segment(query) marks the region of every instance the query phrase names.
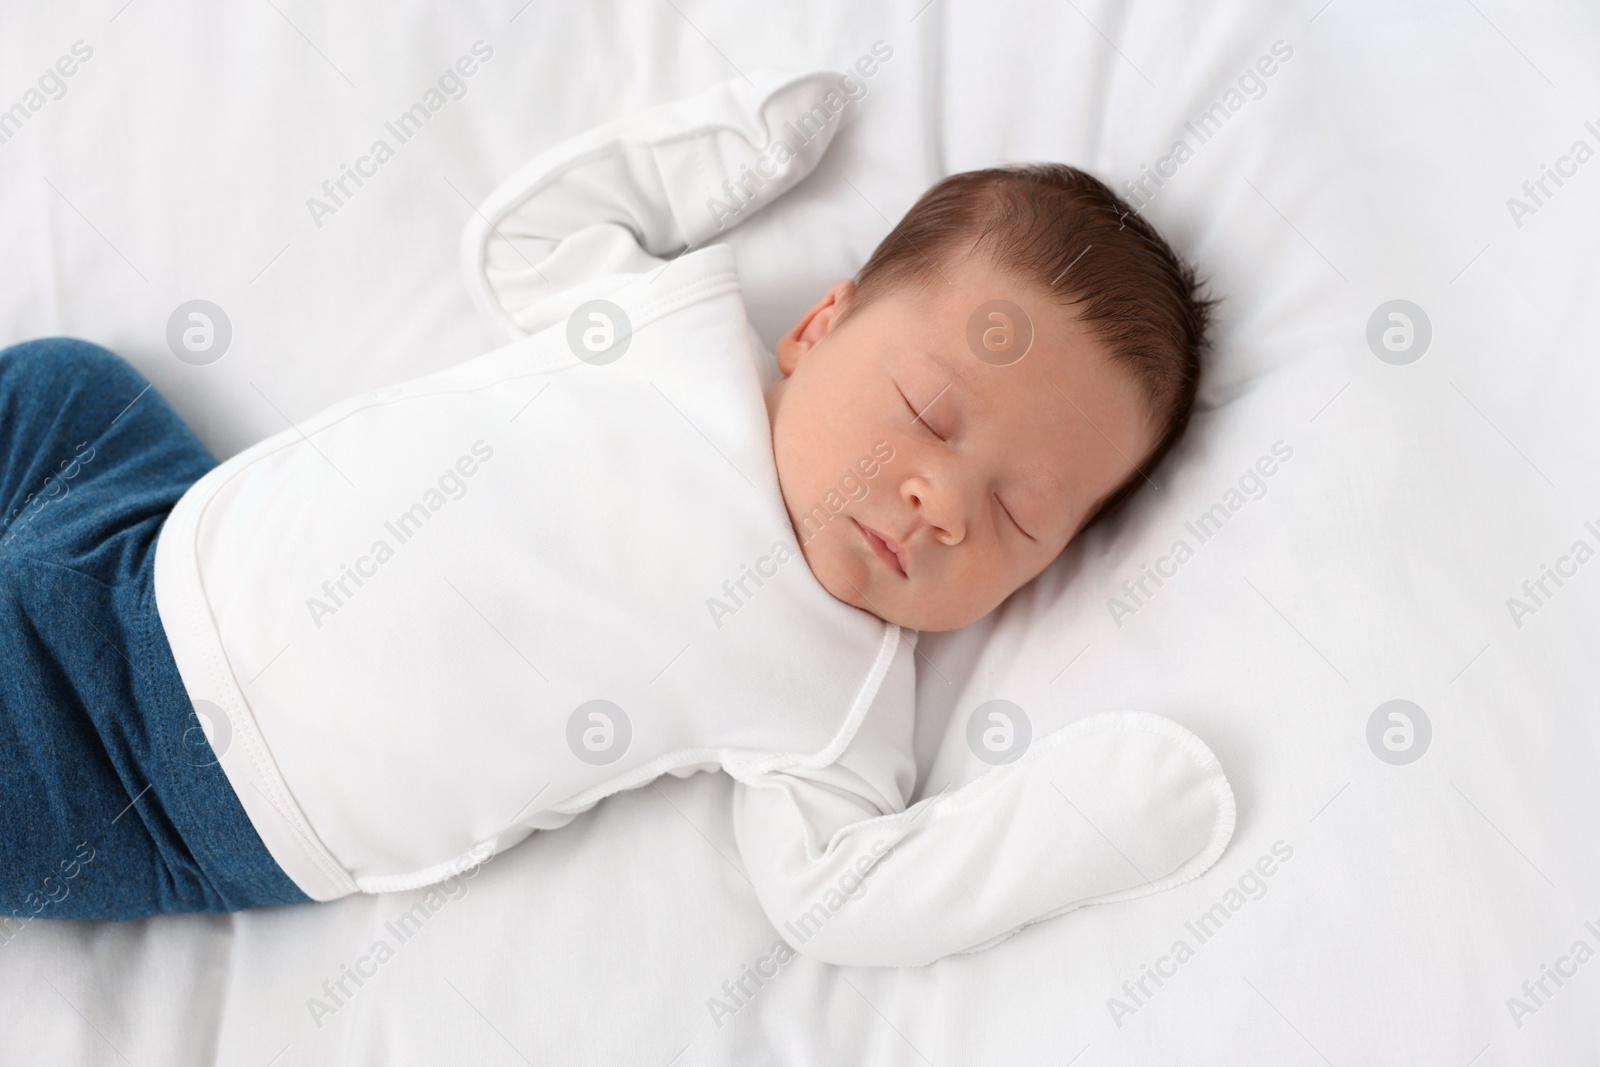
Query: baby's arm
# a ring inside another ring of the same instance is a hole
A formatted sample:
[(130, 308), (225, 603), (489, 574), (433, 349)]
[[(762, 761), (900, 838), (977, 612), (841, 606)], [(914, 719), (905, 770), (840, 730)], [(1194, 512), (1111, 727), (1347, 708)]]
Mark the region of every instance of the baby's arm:
[(467, 286), (480, 306), (516, 337), (558, 322), (572, 301), (549, 298), (610, 275), (650, 272), (687, 248), (699, 248), (789, 189), (814, 168), (842, 121), (822, 103), (841, 101), (837, 74), (753, 71), (750, 78), (727, 82), (697, 97), (660, 106), (588, 131), (538, 156), (505, 181), (475, 212), (463, 232), (461, 249)]
[[(1217, 860), (1234, 830), (1234, 797), (1213, 755), (1196, 736), (1170, 720), (1144, 713), (1120, 712), (1091, 716), (1036, 741), (1019, 761), (990, 770), (964, 787), (903, 807), (913, 777), (908, 739), (867, 731), (873, 716), (839, 761), (823, 769), (738, 777), (734, 826), (743, 858), (763, 908), (790, 946), (822, 961), (847, 965), (910, 966), (993, 945), (1028, 924), (1078, 907), (1146, 895), (1195, 878)], [(908, 735), (909, 722), (888, 727)]]

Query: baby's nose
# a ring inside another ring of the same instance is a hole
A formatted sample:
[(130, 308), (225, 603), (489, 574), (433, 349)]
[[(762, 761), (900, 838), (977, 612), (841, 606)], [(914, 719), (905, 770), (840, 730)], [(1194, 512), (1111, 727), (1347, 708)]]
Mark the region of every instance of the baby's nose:
[(956, 545), (964, 539), (969, 508), (965, 493), (949, 479), (931, 479), (916, 477), (905, 480), (902, 487), (902, 495), (922, 522), (933, 528), (935, 536), (942, 544)]

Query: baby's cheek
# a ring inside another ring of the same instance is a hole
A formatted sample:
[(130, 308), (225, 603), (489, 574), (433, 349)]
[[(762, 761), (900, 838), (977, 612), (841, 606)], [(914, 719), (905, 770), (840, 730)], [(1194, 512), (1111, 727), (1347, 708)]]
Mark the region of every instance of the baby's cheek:
[(836, 599), (868, 611), (872, 610), (864, 597), (876, 595), (869, 588), (871, 577), (863, 563), (841, 541), (837, 522), (801, 547), (807, 563), (818, 582)]
[(1021, 559), (1016, 554), (999, 551), (991, 548), (983, 552), (980, 558), (974, 561), (979, 564), (963, 583), (964, 589), (963, 602), (966, 610), (972, 614), (974, 621), (993, 610), (1036, 575), (1034, 561)]

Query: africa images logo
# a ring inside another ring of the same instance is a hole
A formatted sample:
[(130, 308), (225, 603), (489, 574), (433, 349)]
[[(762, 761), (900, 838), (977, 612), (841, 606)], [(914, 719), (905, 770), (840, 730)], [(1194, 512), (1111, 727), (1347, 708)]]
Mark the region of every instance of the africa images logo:
[(469, 90), (468, 82), (494, 55), (493, 47), (479, 39), (470, 46), (470, 55), (462, 55), (423, 92), (420, 100), (413, 103), (383, 127), (388, 137), (380, 136), (373, 141), (366, 153), (357, 157), (353, 167), (341, 163), (339, 175), (322, 183), (322, 196), (309, 196), (305, 204), (316, 229), (322, 229), (324, 217), (337, 214), (369, 180), (378, 175), (380, 166), (394, 158), (398, 149), (421, 132), (426, 123), (449, 103), (464, 98)]

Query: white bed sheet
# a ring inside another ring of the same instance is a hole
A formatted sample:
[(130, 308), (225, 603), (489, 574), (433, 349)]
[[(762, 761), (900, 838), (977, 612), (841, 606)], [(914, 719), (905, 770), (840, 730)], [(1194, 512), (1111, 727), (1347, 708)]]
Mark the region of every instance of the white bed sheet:
[[(333, 12), (298, 0), (219, 8), (161, 0), (103, 0), (92, 7), (8, 12), (0, 39), (0, 107), (80, 39), (95, 55), (0, 151), (0, 343), (62, 332), (102, 342), (135, 362), (222, 457), (348, 394), (432, 371), (498, 343), (456, 279), (455, 239), (471, 205), (533, 153), (603, 118), (696, 91), (752, 65), (846, 65), (881, 39), (895, 49), (827, 161), (787, 202), (732, 234), (754, 318), (769, 341), (833, 278), (851, 273), (918, 192), (943, 173), (1007, 160), (1063, 158), (1115, 182), (1136, 177), (1278, 39), (1295, 53), (1173, 176), (1147, 210), (1224, 294), (1216, 352), (1192, 434), (1147, 490), (987, 622), (922, 641), (918, 745), (924, 792), (970, 779), (983, 768), (964, 748), (965, 715), (992, 696), (1016, 700), (1043, 730), (1112, 707), (1163, 713), (1198, 732), (1221, 758), (1240, 801), (1238, 832), (1216, 869), (1182, 889), (1037, 925), (996, 949), (911, 971), (840, 969), (795, 959), (719, 1028), (705, 1004), (776, 940), (739, 868), (726, 777), (701, 775), (614, 797), (570, 826), (499, 855), (320, 1026), (308, 1008), (421, 892), (243, 914), (108, 925), (36, 922), (0, 951), (0, 1061), (110, 1064), (737, 1063), (1582, 1063), (1600, 1059), (1600, 964), (1586, 963), (1538, 1006), (1521, 989), (1582, 939), (1600, 949), (1595, 639), (1598, 567), (1584, 566), (1519, 628), (1505, 602), (1600, 520), (1593, 433), (1600, 162), (1586, 163), (1517, 226), (1505, 203), (1580, 138), (1600, 149), (1600, 15), (1576, 6), (1223, 3), (815, 3), (755, 17), (734, 3), (352, 4)], [(455, 100), (318, 229), (304, 203), (478, 39), (495, 52)], [(1279, 440), (1294, 454), (1137, 612), (1115, 623), (1106, 605)], [(210, 367), (179, 363), (163, 341), (171, 309), (198, 296), (221, 304), (235, 327), (231, 350)], [(1368, 315), (1396, 297), (1422, 305), (1434, 328), (1429, 352), (1406, 367), (1379, 362), (1364, 340)], [(1367, 748), (1367, 718), (1393, 697), (1425, 708), (1434, 736), (1420, 761), (1391, 767)], [(1294, 853), (1203, 945), (1187, 928), (1280, 840)], [(1182, 938), (1196, 951), (1137, 1003), (1123, 989)]]

